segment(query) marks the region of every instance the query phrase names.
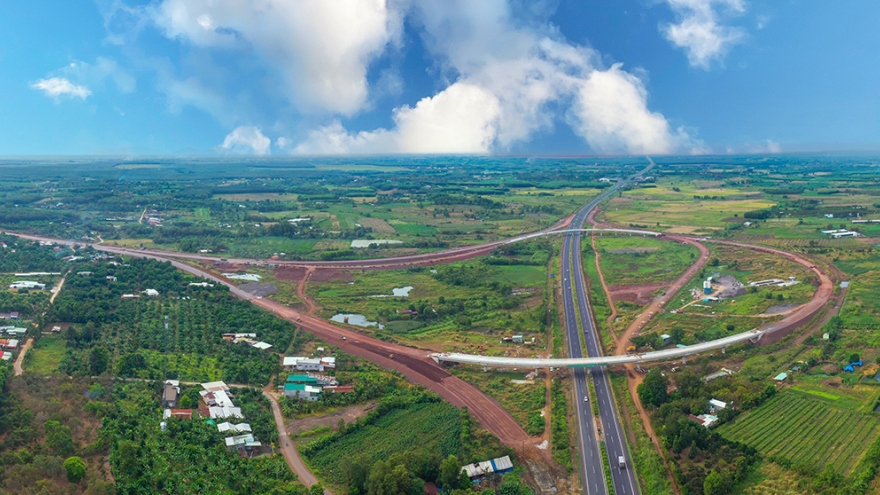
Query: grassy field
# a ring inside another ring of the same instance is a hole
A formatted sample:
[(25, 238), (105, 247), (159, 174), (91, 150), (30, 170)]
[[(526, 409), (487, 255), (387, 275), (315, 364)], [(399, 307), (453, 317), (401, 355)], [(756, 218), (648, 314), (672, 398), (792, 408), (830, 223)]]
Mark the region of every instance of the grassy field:
[(24, 370), (42, 376), (48, 375), (56, 371), (61, 360), (65, 353), (66, 345), (66, 341), (59, 335), (46, 335), (37, 341), (25, 357)]
[(318, 476), (334, 485), (343, 485), (343, 472), (339, 468), (343, 459), (359, 453), (366, 453), (375, 460), (386, 459), (395, 454), (438, 453), (443, 458), (452, 454), (459, 454), (460, 413), (455, 407), (443, 402), (416, 404), (407, 408), (393, 409), (372, 422), (336, 438), (321, 448), (304, 448), (303, 453), (312, 468)]
[(546, 390), (543, 380), (538, 380), (531, 383), (515, 383), (511, 380), (523, 380), (524, 373), (493, 371), (484, 372), (469, 368), (454, 368), (449, 370), (455, 375), (474, 385), (485, 393), (498, 401), (530, 435), (541, 435), (544, 431), (544, 418), (541, 413), (546, 404)]
[(696, 181), (682, 182), (676, 178), (665, 179), (652, 188), (640, 188), (625, 192), (622, 197), (612, 199), (604, 209), (606, 220), (624, 225), (633, 224), (666, 229), (672, 232), (683, 233), (706, 233), (725, 227), (724, 219), (737, 215), (742, 216), (745, 212), (767, 208), (776, 203), (762, 198), (760, 193), (753, 193), (734, 188), (704, 187)]
[(611, 237), (604, 236), (597, 238), (596, 246), (600, 253), (602, 270), (608, 286), (635, 285), (671, 282), (687, 269), (697, 258), (699, 253), (697, 249), (689, 245), (643, 237)]
[(788, 460), (795, 464), (822, 470), (826, 465), (830, 465), (843, 475), (848, 475), (870, 445), (880, 434), (880, 417), (833, 406), (830, 399), (792, 390), (785, 390), (759, 408), (744, 415), (733, 422), (719, 427), (718, 432), (727, 438), (752, 446), (764, 455)]

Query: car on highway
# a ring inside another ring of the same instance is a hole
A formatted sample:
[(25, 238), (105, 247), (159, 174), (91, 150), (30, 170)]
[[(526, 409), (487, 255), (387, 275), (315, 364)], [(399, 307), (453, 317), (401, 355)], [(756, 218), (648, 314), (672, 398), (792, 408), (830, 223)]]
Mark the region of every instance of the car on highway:
[(584, 402), (588, 402), (589, 399), (588, 396), (584, 396)]

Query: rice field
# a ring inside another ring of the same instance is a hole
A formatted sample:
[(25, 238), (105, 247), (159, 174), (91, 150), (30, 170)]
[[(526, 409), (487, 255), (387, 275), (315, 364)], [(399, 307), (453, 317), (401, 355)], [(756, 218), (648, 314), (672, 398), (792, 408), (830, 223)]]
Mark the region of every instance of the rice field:
[(860, 413), (850, 410), (833, 407), (820, 398), (815, 398), (790, 390), (784, 390), (761, 407), (742, 416), (734, 422), (720, 426), (718, 432), (725, 437), (753, 447), (766, 456), (786, 459), (795, 464), (814, 468), (820, 471), (828, 464), (845, 476), (849, 474), (870, 445), (880, 434), (880, 417), (873, 414)]

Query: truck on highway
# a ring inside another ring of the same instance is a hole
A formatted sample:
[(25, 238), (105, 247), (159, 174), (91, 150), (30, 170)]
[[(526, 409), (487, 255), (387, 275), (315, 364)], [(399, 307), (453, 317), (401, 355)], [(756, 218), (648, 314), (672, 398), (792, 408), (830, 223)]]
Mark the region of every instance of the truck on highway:
[(626, 464), (625, 457), (623, 456), (618, 456), (618, 465), (619, 469), (624, 469), (626, 468)]

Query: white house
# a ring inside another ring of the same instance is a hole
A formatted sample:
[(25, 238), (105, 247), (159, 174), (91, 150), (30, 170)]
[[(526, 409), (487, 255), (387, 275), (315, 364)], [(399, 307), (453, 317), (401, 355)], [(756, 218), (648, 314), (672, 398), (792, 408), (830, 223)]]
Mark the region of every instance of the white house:
[(146, 289), (146, 290), (142, 292), (149, 297), (155, 297), (159, 295), (159, 293), (157, 290), (153, 289)]
[(727, 403), (713, 398), (713, 399), (709, 400), (709, 405), (716, 411), (724, 409), (727, 407)]
[(324, 371), (324, 366), (320, 359), (305, 358), (297, 361), (295, 367), (297, 371)]
[(45, 290), (46, 285), (44, 284), (32, 281), (16, 281), (9, 286), (10, 289), (29, 290)]
[(217, 419), (236, 418), (243, 419), (244, 417), (239, 407), (209, 407), (209, 414), (212, 419)]

